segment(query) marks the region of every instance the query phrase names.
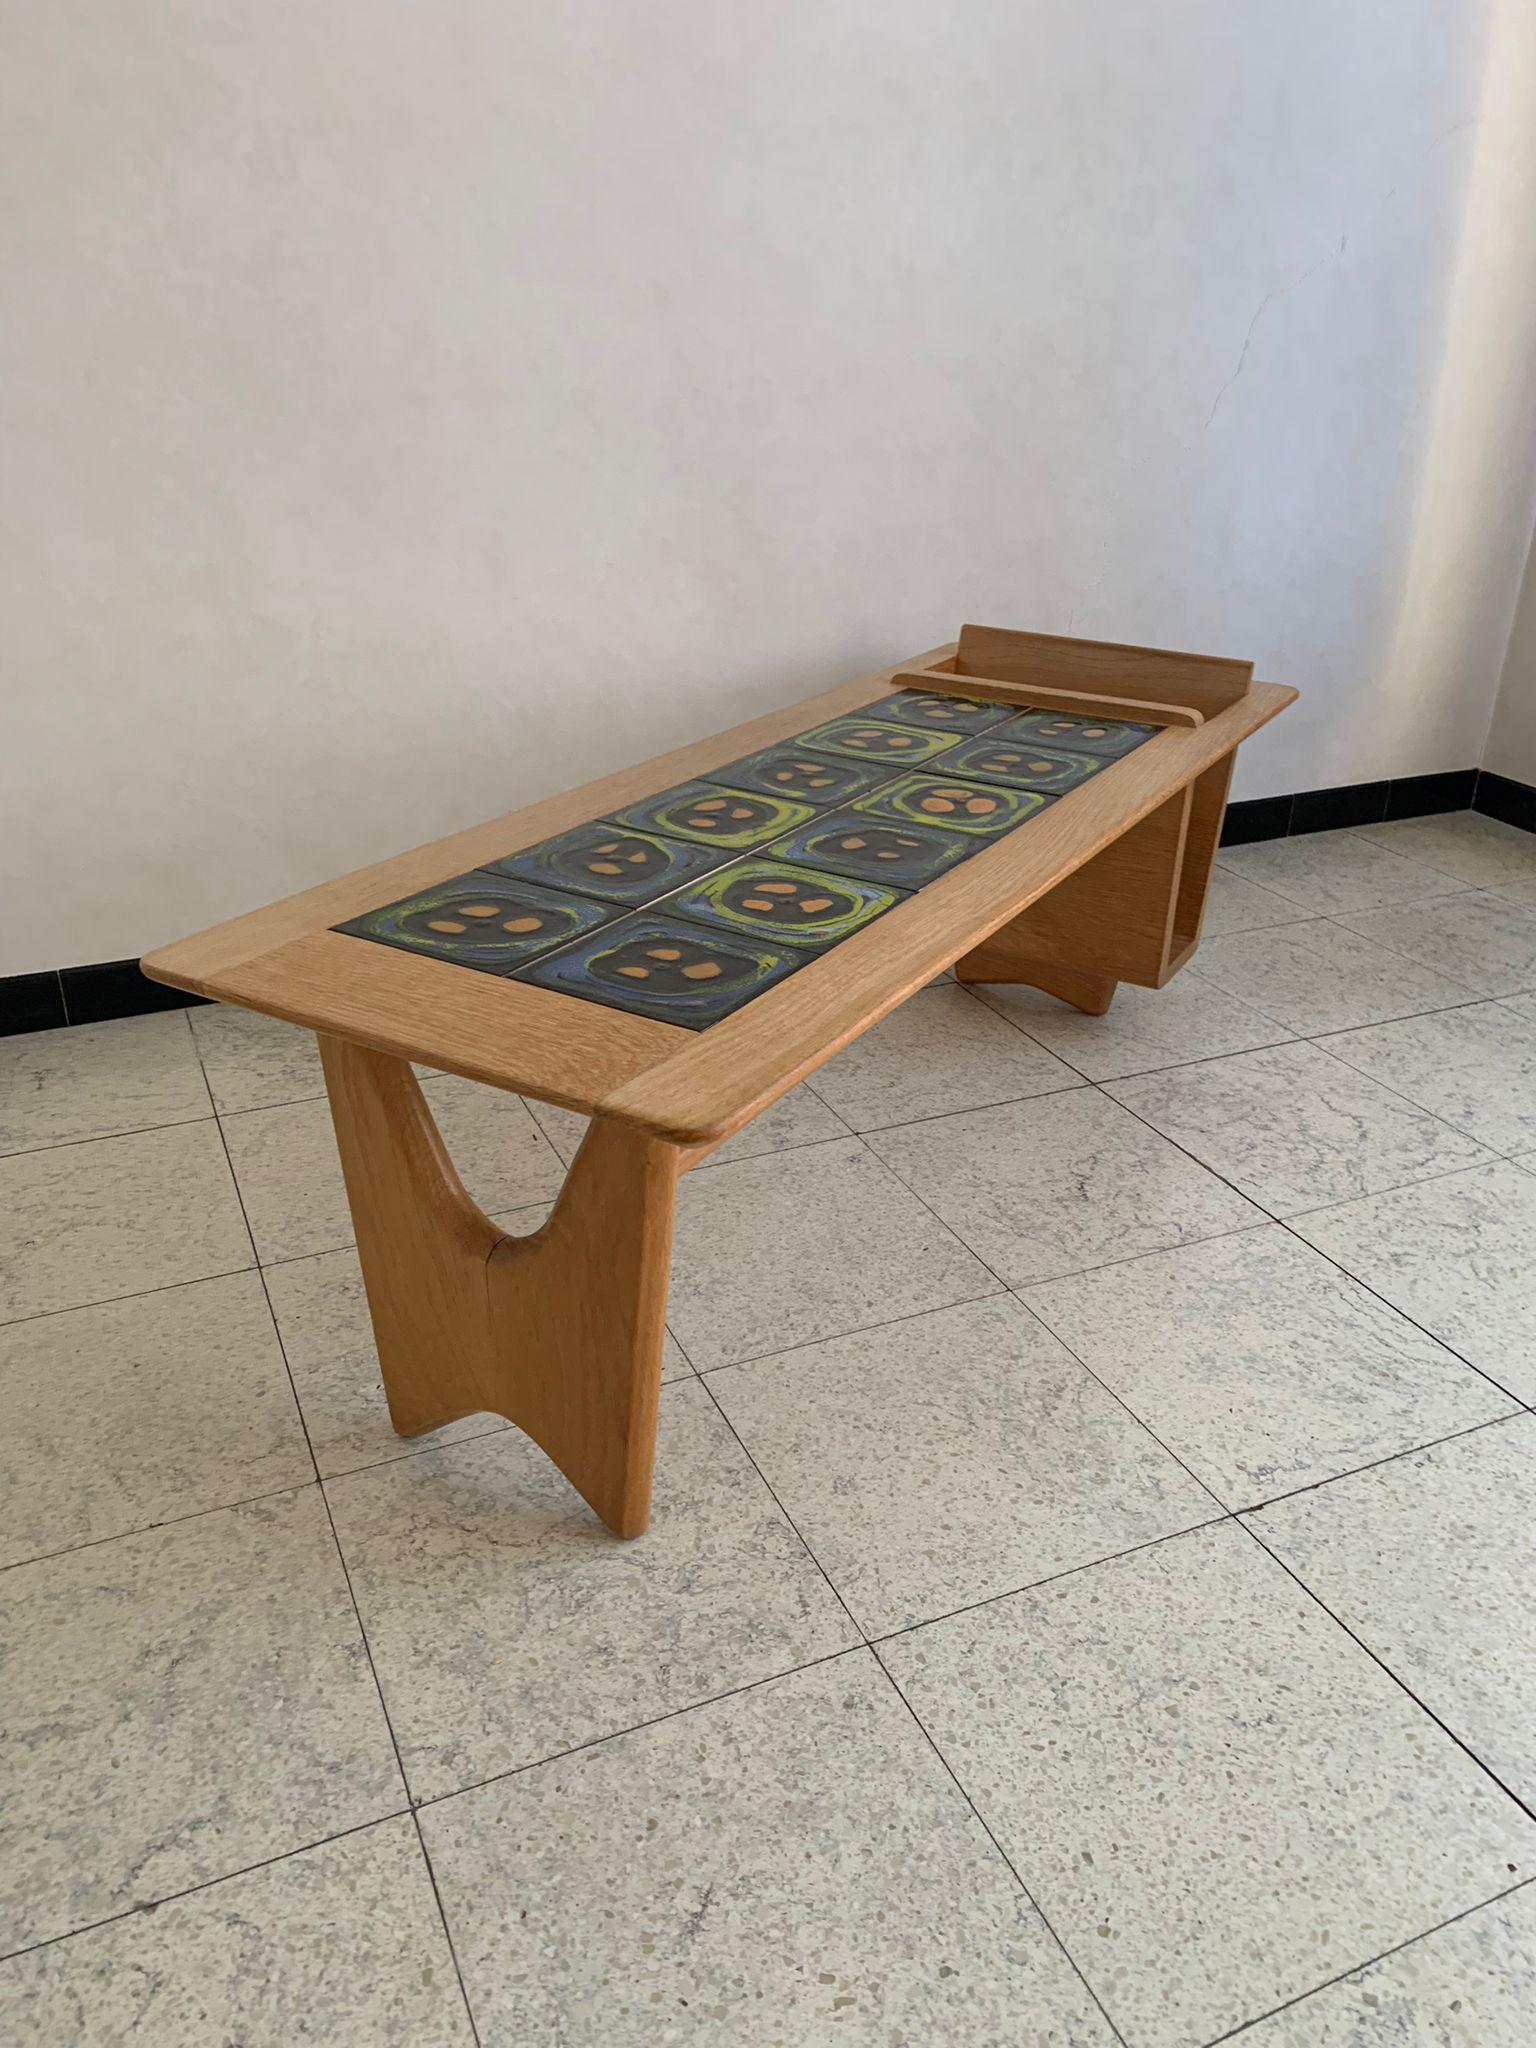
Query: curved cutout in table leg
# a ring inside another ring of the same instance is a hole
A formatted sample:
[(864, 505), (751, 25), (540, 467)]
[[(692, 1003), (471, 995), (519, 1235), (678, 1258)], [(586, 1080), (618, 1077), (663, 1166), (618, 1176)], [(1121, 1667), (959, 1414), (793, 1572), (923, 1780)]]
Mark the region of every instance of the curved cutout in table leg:
[(391, 1417), (399, 1434), (412, 1436), (483, 1409), (501, 1414), (533, 1437), (616, 1535), (637, 1536), (648, 1522), (675, 1190), (679, 1149), (612, 1122), (593, 1120), (546, 1225), (528, 1237), (509, 1237), (492, 1224), (464, 1192), (409, 1063), (323, 1034), (320, 1049)]

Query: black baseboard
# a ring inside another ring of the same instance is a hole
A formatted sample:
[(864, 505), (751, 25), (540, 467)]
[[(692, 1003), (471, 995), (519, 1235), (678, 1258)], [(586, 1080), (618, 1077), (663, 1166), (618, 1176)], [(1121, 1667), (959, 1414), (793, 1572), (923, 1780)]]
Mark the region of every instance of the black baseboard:
[[(1469, 769), (1235, 802), (1228, 805), (1220, 844), (1235, 846), (1311, 832), (1471, 809), (1536, 834), (1536, 788), (1489, 772)], [(0, 1037), (197, 1005), (207, 1000), (147, 979), (136, 960), (130, 959), (0, 978)]]
[(1229, 803), (1222, 833), (1222, 846), (1234, 846), (1304, 833), (1474, 809), (1527, 830), (1536, 831), (1536, 790), (1486, 771), (1467, 769)]
[(151, 980), (142, 973), (136, 958), (0, 978), (0, 1036), (103, 1021), (202, 1004), (206, 999)]

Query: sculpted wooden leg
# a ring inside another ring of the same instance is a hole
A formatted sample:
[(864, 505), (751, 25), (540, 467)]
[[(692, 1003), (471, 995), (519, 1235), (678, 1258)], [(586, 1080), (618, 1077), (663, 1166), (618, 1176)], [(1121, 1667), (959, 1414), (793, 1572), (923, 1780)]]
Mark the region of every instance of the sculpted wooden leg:
[(536, 1440), (609, 1527), (622, 1536), (639, 1535), (648, 1521), (678, 1149), (615, 1123), (592, 1123), (547, 1224), (526, 1238), (507, 1237), (483, 1215), (462, 1188), (409, 1063), (322, 1035), (322, 1058), (392, 1421), (402, 1435), (414, 1435), (482, 1409), (502, 1414)]

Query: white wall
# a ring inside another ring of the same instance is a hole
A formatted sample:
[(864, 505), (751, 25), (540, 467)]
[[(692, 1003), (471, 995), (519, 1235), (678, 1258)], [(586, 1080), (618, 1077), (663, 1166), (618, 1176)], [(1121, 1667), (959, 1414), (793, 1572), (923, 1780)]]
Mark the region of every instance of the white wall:
[(1536, 787), (1536, 549), (1528, 562), (1482, 765), (1496, 774)]
[(963, 617), (1246, 654), (1307, 697), (1244, 761), (1239, 795), (1469, 765), (1486, 726), (1528, 533), (1536, 281), (1512, 252), (1508, 209), (1531, 169), (1512, 108), (1536, 81), (1523, 0), (945, 0), (601, 0), (541, 8), (525, 0), (4, 0), (9, 48), (0, 238), (10, 293), (1, 611), (7, 642), (4, 973), (122, 955), (949, 636)]

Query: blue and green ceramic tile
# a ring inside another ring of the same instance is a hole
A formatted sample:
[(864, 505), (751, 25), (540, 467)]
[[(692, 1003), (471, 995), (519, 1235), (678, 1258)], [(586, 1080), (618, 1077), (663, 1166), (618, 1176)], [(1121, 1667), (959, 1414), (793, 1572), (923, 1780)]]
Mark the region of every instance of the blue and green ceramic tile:
[(683, 891), (670, 903), (680, 917), (777, 944), (820, 949), (837, 943), (893, 907), (905, 893), (857, 879), (763, 858), (752, 857), (737, 862)]
[(891, 721), (859, 716), (833, 720), (799, 735), (791, 742), (792, 746), (883, 763), (891, 773), (927, 762), (954, 745), (958, 736), (950, 732), (926, 731)]
[(943, 693), (902, 690), (896, 691), (862, 708), (861, 717), (898, 722), (935, 730), (967, 734), (979, 733), (1013, 715), (1013, 706)]
[(506, 878), (479, 871), (446, 881), (335, 927), (341, 931), (407, 950), (495, 973), (505, 973), (609, 921), (618, 913), (592, 900), (556, 892), (521, 879)]
[(1039, 709), (1015, 714), (1007, 729), (1007, 737), (1024, 743), (1033, 742), (1090, 753), (1108, 759), (1119, 758), (1152, 737), (1160, 730), (1153, 725), (1077, 716)]
[(807, 956), (796, 949), (765, 944), (745, 934), (726, 935), (644, 910), (543, 959), (517, 976), (521, 981), (688, 1028), (701, 1029), (715, 1023), (803, 965)]
[(885, 818), (988, 838), (1004, 835), (1045, 807), (1051, 799), (1038, 792), (950, 780), (928, 775), (910, 775), (865, 798), (852, 807), (859, 816)]
[(680, 785), (615, 812), (608, 822), (630, 829), (738, 852), (755, 848), (814, 817), (812, 805), (700, 780)]
[(849, 807), (825, 816), (772, 844), (766, 857), (777, 860), (794, 861), (906, 890), (915, 890), (982, 849), (979, 842), (965, 835), (922, 827), (879, 822)]
[(945, 758), (945, 768), (960, 776), (1059, 794), (1077, 786), (1111, 765), (1104, 758), (1056, 750), (1018, 739), (1007, 731), (966, 741)]
[(894, 770), (883, 764), (866, 764), (785, 746), (770, 747), (726, 765), (704, 778), (738, 788), (810, 803), (819, 808), (846, 803), (889, 779)]
[(716, 866), (726, 855), (696, 844), (628, 830), (602, 823), (588, 823), (487, 865), (487, 871), (573, 890), (618, 904), (637, 906), (653, 900)]

